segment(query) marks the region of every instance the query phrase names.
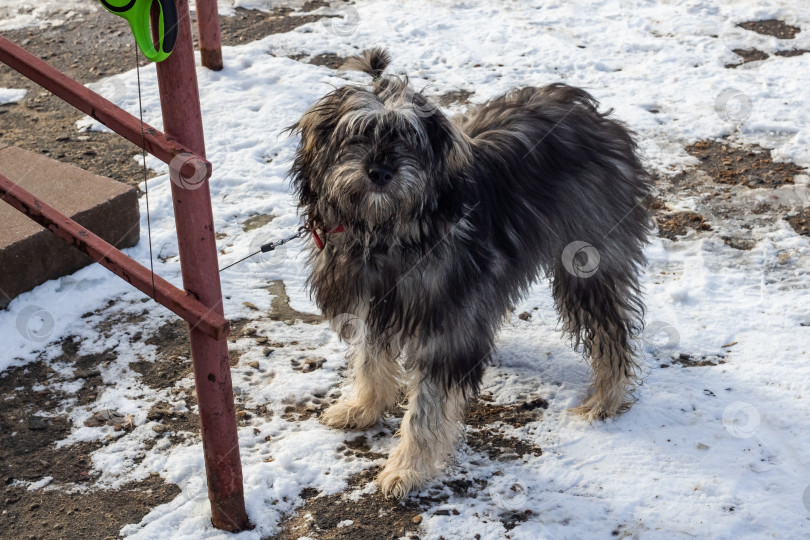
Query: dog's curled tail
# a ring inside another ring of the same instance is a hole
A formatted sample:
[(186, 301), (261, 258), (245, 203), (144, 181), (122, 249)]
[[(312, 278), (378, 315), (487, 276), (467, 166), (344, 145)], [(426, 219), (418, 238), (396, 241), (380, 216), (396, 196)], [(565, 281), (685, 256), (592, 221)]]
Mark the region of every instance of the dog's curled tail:
[(380, 78), (392, 59), (387, 50), (381, 47), (375, 47), (366, 50), (359, 56), (348, 57), (340, 68), (344, 70), (352, 70), (361, 71), (370, 75), (375, 79)]

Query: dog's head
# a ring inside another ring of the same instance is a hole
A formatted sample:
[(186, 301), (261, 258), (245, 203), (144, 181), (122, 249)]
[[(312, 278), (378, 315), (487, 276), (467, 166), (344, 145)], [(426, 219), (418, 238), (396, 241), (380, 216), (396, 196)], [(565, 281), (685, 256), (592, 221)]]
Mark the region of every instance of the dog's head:
[(384, 49), (370, 49), (361, 56), (348, 59), (342, 68), (360, 70), (374, 78), (370, 87), (348, 85), (332, 91), (312, 106), (290, 130), (302, 137), (290, 172), (302, 210), (328, 227), (343, 225), (369, 231), (395, 231), (423, 218), (425, 213), (433, 211), (453, 188), (454, 177), (470, 160), (469, 146), (458, 128), (428, 99), (409, 85), (407, 79), (383, 73), (391, 59)]

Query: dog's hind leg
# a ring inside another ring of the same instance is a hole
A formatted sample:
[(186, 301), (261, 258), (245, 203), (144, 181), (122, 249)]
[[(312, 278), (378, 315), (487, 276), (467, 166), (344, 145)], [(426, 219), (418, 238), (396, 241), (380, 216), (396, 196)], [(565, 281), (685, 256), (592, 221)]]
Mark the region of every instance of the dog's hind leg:
[(638, 367), (631, 341), (640, 328), (640, 319), (643, 308), (638, 296), (637, 278), (633, 272), (625, 273), (612, 272), (609, 268), (598, 268), (591, 276), (559, 266), (553, 274), (552, 287), (564, 330), (572, 336), (576, 344), (582, 344), (594, 371), (592, 395), (572, 411), (590, 420), (615, 416), (629, 409), (633, 402), (631, 393), (636, 383)]
[(401, 369), (396, 355), (387, 347), (374, 347), (368, 343), (356, 344), (351, 354), (350, 363), (351, 388), (348, 396), (342, 398), (323, 412), (320, 421), (329, 426), (339, 428), (364, 429), (371, 427), (381, 418), (384, 412), (395, 405), (398, 399), (401, 382)]
[(452, 454), (462, 434), (466, 400), (464, 394), (458, 386), (454, 385), (448, 389), (446, 385), (414, 371), (414, 380), (409, 390), (407, 409), (399, 431), (400, 441), (391, 453), (383, 470), (378, 476), (377, 481), (385, 497), (401, 498), (411, 491), (422, 488), (426, 483), (436, 477), (447, 460)]

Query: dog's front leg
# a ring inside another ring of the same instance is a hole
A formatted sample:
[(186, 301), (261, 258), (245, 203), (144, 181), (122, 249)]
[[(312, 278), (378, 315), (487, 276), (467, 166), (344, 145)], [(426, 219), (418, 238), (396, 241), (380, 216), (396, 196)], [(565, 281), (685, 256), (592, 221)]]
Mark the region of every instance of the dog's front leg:
[(370, 341), (364, 340), (360, 343), (356, 344), (350, 352), (349, 366), (350, 370), (351, 386), (346, 395), (323, 412), (320, 420), (326, 425), (337, 428), (367, 429), (376, 423), (385, 411), (396, 404), (399, 394), (401, 371), (396, 354), (392, 352), (390, 347), (375, 347)]
[(384, 496), (401, 498), (411, 491), (422, 488), (426, 483), (437, 476), (442, 466), (453, 452), (461, 436), (463, 427), (463, 419), (466, 403), (463, 393), (456, 385), (448, 389), (445, 384), (441, 383), (415, 370), (411, 375), (413, 379), (409, 389), (407, 408), (399, 432), (400, 441), (391, 453), (383, 470), (377, 480)]

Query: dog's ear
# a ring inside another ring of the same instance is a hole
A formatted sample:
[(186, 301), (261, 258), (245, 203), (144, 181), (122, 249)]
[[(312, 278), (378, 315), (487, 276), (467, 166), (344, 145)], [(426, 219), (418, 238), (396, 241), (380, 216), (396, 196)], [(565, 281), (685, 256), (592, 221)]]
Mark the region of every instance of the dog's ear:
[(444, 173), (451, 177), (460, 173), (470, 164), (472, 157), (470, 142), (458, 126), (439, 109), (437, 105), (417, 93), (418, 98), (414, 96), (414, 102), (420, 99), (418, 106), (424, 113), (423, 123), (427, 131), (433, 153), (435, 157), (434, 163), (442, 163), (444, 167)]
[(301, 138), (290, 172), (293, 186), (298, 194), (300, 203), (311, 215), (317, 202), (318, 179), (324, 175), (329, 163), (325, 156), (327, 155), (331, 137), (338, 122), (338, 108), (343, 96), (342, 90), (338, 89), (326, 95), (308, 110), (304, 114), (296, 123), (284, 130), (291, 134), (299, 134)]
[(375, 80), (381, 77), (391, 61), (391, 57), (387, 50), (381, 47), (375, 47), (366, 50), (359, 56), (353, 56), (346, 59), (340, 69), (345, 70), (354, 70), (363, 72), (373, 77)]

